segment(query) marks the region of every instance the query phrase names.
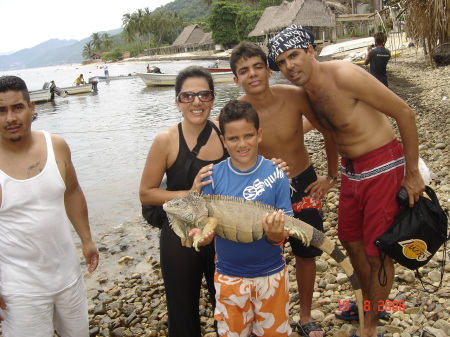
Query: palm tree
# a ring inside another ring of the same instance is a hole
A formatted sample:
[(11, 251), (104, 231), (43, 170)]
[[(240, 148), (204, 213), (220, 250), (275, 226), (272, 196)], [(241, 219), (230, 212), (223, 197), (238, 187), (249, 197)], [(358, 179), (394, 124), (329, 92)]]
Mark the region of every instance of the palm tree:
[(92, 45), (92, 41), (90, 41), (86, 43), (87, 44), (83, 47), (83, 51), (82, 54), (83, 58), (87, 59), (91, 58), (94, 53), (94, 50)]
[(152, 45), (152, 44), (156, 46), (161, 44), (163, 40), (170, 36), (181, 27), (183, 26), (183, 20), (176, 12), (152, 12), (147, 8), (139, 9), (131, 14), (124, 14), (122, 20), (124, 29), (123, 34), (124, 39), (129, 43), (137, 42), (138, 48), (145, 43), (149, 49)]
[(151, 33), (155, 36), (155, 44), (160, 45), (165, 37), (169, 36), (174, 32), (184, 26), (184, 22), (183, 18), (179, 16), (177, 12), (157, 12), (152, 15), (152, 18), (150, 28)]
[(91, 36), (92, 40), (92, 45), (93, 49), (97, 52), (100, 52), (102, 47), (102, 41), (98, 32), (94, 33), (93, 32)]
[(109, 51), (113, 45), (113, 41), (111, 35), (107, 33), (103, 33), (101, 37), (102, 48), (106, 49), (105, 50), (105, 51)]

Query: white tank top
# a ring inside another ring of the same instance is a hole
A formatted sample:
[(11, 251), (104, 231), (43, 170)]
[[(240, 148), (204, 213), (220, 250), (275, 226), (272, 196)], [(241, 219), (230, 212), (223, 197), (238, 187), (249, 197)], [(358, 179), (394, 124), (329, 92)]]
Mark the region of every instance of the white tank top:
[(72, 239), (70, 223), (66, 215), (64, 201), (65, 185), (57, 166), (50, 135), (47, 131), (43, 131), (47, 146), (47, 159), (44, 169), (38, 175), (26, 180), (17, 180), (7, 175), (0, 169), (0, 187), (2, 191), (2, 203), (0, 207), (0, 295), (52, 295), (72, 285), (81, 274), (80, 262), (77, 251)]

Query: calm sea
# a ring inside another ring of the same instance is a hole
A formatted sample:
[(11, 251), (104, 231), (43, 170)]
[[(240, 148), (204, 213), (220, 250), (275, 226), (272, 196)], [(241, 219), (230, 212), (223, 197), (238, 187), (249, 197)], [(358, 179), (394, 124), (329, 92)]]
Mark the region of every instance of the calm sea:
[[(35, 107), (39, 117), (32, 125), (35, 130), (43, 129), (62, 136), (70, 146), (79, 181), (87, 199), (92, 230), (96, 235), (104, 233), (128, 220), (134, 220), (141, 216), (138, 190), (142, 171), (148, 151), (156, 135), (163, 130), (180, 121), (180, 114), (175, 105), (174, 87), (146, 87), (140, 78), (99, 82), (97, 94), (92, 93), (69, 96), (64, 98), (56, 96), (53, 102), (39, 104)], [(17, 75), (25, 80), (30, 90), (41, 89), (44, 83), (54, 80), (58, 87), (71, 86), (77, 76), (82, 72), (85, 79), (98, 75), (103, 75), (103, 70), (93, 66), (59, 66), (1, 72), (0, 75)], [(217, 114), (221, 107), (229, 100), (240, 96), (242, 92), (234, 83), (216, 85), (217, 98), (212, 115)], [(135, 63), (109, 64), (109, 76), (133, 74), (137, 72), (145, 72), (148, 63), (141, 62)], [(199, 65), (208, 66), (212, 61), (167, 61), (155, 63), (151, 61), (150, 65), (156, 65), (165, 73), (175, 73), (189, 65)]]

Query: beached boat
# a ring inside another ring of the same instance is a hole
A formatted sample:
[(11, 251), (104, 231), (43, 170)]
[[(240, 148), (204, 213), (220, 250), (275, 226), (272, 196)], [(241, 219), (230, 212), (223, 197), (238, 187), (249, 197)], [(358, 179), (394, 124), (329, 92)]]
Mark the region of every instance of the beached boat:
[(66, 87), (60, 87), (58, 88), (59, 90), (67, 92), (67, 94), (71, 95), (84, 93), (88, 93), (92, 91), (92, 84), (85, 84), (83, 85), (74, 86)]
[[(147, 86), (174, 86), (177, 74), (166, 74), (144, 73), (137, 73), (137, 74)], [(228, 83), (233, 82), (233, 72), (215, 72), (211, 74), (215, 83)]]
[(46, 102), (50, 101), (51, 97), (51, 94), (49, 89), (40, 89), (42, 90), (37, 90), (29, 91), (31, 101), (38, 103)]
[[(364, 65), (364, 63), (366, 52), (364, 53), (364, 57), (361, 61), (361, 59), (353, 60), (349, 59), (351, 60), (348, 60), (355, 64), (360, 65)], [(391, 59), (396, 57), (400, 55), (401, 53), (401, 51), (395, 51), (397, 52), (392, 52), (391, 55)]]
[(328, 45), (323, 48), (319, 56), (327, 56), (344, 52), (361, 48), (371, 46), (374, 42), (374, 38), (372, 37), (367, 37), (369, 38), (364, 38), (346, 41), (345, 42)]

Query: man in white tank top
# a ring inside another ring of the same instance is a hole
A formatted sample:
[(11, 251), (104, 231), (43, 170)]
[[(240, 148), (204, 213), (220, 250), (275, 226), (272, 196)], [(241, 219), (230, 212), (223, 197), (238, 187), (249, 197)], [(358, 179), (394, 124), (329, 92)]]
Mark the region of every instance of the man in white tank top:
[(30, 98), (25, 81), (15, 76), (0, 76), (0, 301), (0, 318), (4, 337), (26, 337), (33, 336), (52, 337), (55, 329), (61, 337), (89, 337), (89, 327), (86, 294), (77, 250), (72, 240), (69, 219), (81, 240), (83, 253), (89, 273), (97, 268), (99, 255), (91, 237), (86, 200), (77, 179), (68, 145), (61, 137), (42, 131), (31, 131), (31, 124), (35, 115), (34, 102), (30, 102)]

